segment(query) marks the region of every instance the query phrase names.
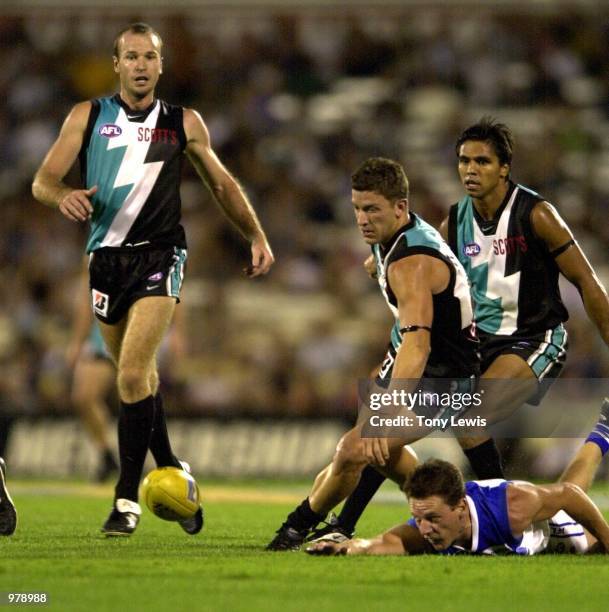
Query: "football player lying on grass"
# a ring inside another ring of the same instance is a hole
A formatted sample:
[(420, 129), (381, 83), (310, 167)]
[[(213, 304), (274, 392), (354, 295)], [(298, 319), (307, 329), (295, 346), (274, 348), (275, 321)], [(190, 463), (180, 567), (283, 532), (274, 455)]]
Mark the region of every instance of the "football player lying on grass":
[(339, 543), (320, 540), (305, 549), (308, 553), (318, 555), (390, 555), (436, 553), (443, 554), (473, 553), (486, 554), (501, 552), (529, 555), (543, 553), (605, 553), (609, 551), (609, 525), (595, 504), (584, 491), (589, 488), (602, 458), (609, 447), (609, 399), (605, 399), (599, 421), (557, 483), (546, 485), (534, 485), (528, 482), (497, 479), (465, 482), (457, 467), (446, 461), (432, 459), (418, 466), (404, 488), (409, 501), (412, 519), (372, 539), (354, 539)]

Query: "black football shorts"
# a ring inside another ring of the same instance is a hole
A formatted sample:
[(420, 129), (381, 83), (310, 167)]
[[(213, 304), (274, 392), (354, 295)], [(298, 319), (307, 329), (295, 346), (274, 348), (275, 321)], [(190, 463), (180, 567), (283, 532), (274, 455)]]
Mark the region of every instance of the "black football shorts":
[(174, 297), (179, 303), (179, 295), (183, 280), (187, 253), (186, 249), (174, 247), (119, 248), (107, 247), (91, 252), (89, 266), (92, 307), (97, 318), (107, 324), (116, 324), (125, 316), (133, 303), (142, 298), (150, 296), (165, 296)]

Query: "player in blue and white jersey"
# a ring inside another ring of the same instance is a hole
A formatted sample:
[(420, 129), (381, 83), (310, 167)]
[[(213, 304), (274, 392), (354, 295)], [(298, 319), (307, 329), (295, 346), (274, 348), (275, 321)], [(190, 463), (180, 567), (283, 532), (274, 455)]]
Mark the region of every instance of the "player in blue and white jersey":
[[(33, 194), (39, 201), (60, 211), (68, 219), (78, 222), (91, 221), (87, 246), (92, 303), (105, 343), (117, 365), (118, 390), (120, 399), (119, 426), (120, 473), (112, 510), (102, 529), (107, 536), (129, 536), (139, 521), (138, 489), (146, 454), (149, 447), (165, 466), (180, 466), (169, 442), (161, 397), (158, 392), (157, 350), (171, 322), (183, 279), (186, 257), (186, 241), (180, 221), (180, 167), (185, 154), (214, 195), (226, 215), (251, 244), (252, 260), (249, 277), (268, 273), (274, 259), (263, 229), (246, 195), (212, 150), (208, 130), (198, 112), (156, 99), (155, 88), (163, 68), (161, 37), (148, 24), (136, 23), (122, 30), (115, 40), (113, 63), (120, 80), (119, 94), (77, 104), (66, 119), (59, 135), (34, 178)], [(84, 189), (73, 189), (63, 181), (77, 157), (80, 161)], [(180, 524), (188, 534), (198, 533), (203, 525), (202, 511)]]
[(599, 421), (557, 483), (548, 485), (534, 485), (528, 482), (497, 479), (464, 483), (459, 469), (449, 462), (433, 459), (418, 466), (404, 488), (413, 515), (409, 521), (369, 540), (357, 539), (338, 543), (325, 541), (312, 544), (307, 550), (312, 555), (394, 555), (436, 553), (451, 555), (463, 553), (478, 554), (511, 553), (521, 555), (532, 555), (542, 553), (609, 553), (609, 525), (598, 508), (585, 492), (593, 481), (598, 465), (609, 449), (609, 399), (604, 400)]

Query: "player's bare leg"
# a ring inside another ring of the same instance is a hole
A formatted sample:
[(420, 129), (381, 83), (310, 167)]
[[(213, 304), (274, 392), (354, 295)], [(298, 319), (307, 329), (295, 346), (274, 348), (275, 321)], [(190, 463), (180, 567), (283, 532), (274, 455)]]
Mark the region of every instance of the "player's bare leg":
[[(139, 300), (132, 305), (127, 316), (127, 322), (122, 339), (118, 356), (118, 364), (117, 381), (120, 400), (129, 403), (140, 401), (152, 394), (151, 381), (155, 380), (152, 373), (156, 371), (155, 355), (162, 340), (169, 327), (175, 307), (175, 298), (161, 296), (151, 296)], [(107, 328), (112, 326), (102, 325), (102, 333), (106, 341)]]
[[(310, 495), (290, 514), (277, 532), (276, 537), (267, 545), (267, 550), (280, 551), (297, 550), (304, 541), (311, 529), (324, 520), (328, 512), (348, 496), (356, 487), (363, 469), (370, 462), (366, 455), (360, 427), (355, 427), (341, 438), (332, 462), (318, 474)], [(404, 482), (417, 460), (410, 451), (403, 448), (409, 441), (397, 438), (388, 438), (389, 456), (385, 468), (388, 474), (400, 483)]]
[(309, 497), (310, 508), (318, 514), (325, 516), (328, 512), (347, 497), (356, 487), (362, 471), (368, 462), (363, 452), (363, 445), (359, 428), (354, 428), (345, 434), (338, 443), (336, 453), (330, 466), (319, 475), (313, 490)]
[[(535, 394), (538, 384), (536, 376), (525, 360), (512, 353), (498, 356), (481, 377), (479, 390), (484, 392), (484, 398), (480, 407), (470, 409), (467, 413), (468, 417), (480, 415), (486, 419), (487, 425), (500, 422), (509, 417)], [(481, 437), (485, 436), (486, 432), (480, 431)]]
[(609, 449), (609, 398), (605, 398), (603, 402), (597, 424), (575, 456), (565, 469), (559, 480), (561, 482), (569, 482), (577, 485), (585, 491), (589, 489), (593, 481), (598, 467), (603, 457)]
[(125, 318), (116, 326), (101, 324), (100, 328), (106, 344), (117, 362), (117, 383), (121, 405), (119, 416), (119, 448), (121, 468), (120, 476), (116, 486), (114, 507), (102, 530), (107, 536), (128, 536), (135, 530), (142, 510), (137, 502), (139, 484), (154, 425), (154, 398), (151, 384), (154, 380), (152, 373), (156, 371), (155, 355), (164, 335), (168, 329), (175, 306), (174, 298), (160, 296), (152, 296), (135, 301)]
[(115, 375), (115, 367), (106, 359), (81, 359), (76, 363), (71, 394), (72, 403), (80, 415), (83, 424), (98, 451), (100, 459), (100, 465), (95, 479), (101, 482), (118, 469), (118, 465), (111, 449), (109, 434), (109, 409), (106, 402), (106, 396), (114, 383)]

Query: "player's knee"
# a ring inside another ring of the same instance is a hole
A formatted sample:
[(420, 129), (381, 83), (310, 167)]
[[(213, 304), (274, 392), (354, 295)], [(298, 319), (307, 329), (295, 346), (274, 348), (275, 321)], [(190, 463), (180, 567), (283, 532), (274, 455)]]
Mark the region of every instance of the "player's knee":
[(348, 470), (361, 470), (368, 462), (365, 456), (363, 446), (361, 440), (357, 438), (349, 432), (339, 442), (337, 446), (333, 461), (336, 467), (339, 471)]
[(157, 392), (159, 387), (159, 378), (158, 374), (156, 370), (153, 370), (149, 375), (149, 384), (151, 392), (152, 395), (156, 395)]
[(85, 412), (90, 404), (91, 400), (91, 393), (85, 388), (83, 387), (73, 388), (70, 394), (70, 400), (73, 407), (79, 412)]
[(121, 400), (128, 402), (134, 402), (144, 398), (151, 394), (149, 378), (147, 370), (136, 366), (120, 367), (119, 369), (117, 379), (119, 393)]

